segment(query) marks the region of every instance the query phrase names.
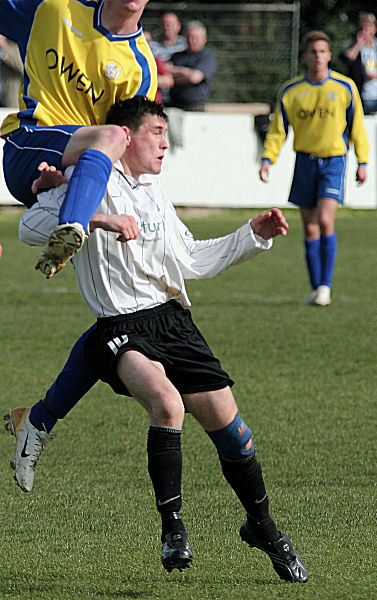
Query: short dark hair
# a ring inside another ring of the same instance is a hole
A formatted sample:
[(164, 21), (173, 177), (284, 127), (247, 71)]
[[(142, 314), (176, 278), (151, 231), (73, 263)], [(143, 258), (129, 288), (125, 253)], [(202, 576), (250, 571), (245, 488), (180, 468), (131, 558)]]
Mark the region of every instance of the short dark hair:
[(137, 95), (132, 98), (124, 100), (119, 100), (111, 106), (106, 116), (105, 124), (113, 124), (121, 126), (125, 125), (126, 126), (133, 130), (137, 130), (140, 126), (144, 117), (148, 115), (156, 115), (162, 118), (167, 122), (168, 118), (161, 103), (149, 100), (143, 96)]
[(315, 30), (317, 31), (310, 31), (303, 37), (301, 46), (302, 48), (302, 52), (305, 52), (310, 44), (315, 42), (318, 41), (325, 41), (328, 45), (330, 50), (330, 39), (328, 35), (324, 32)]

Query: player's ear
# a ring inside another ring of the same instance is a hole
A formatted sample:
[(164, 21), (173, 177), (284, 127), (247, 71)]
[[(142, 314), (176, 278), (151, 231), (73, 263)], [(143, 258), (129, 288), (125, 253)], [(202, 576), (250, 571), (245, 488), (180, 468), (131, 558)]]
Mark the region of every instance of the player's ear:
[(125, 131), (126, 135), (126, 144), (128, 147), (131, 141), (131, 129), (127, 126), (122, 126), (122, 129)]

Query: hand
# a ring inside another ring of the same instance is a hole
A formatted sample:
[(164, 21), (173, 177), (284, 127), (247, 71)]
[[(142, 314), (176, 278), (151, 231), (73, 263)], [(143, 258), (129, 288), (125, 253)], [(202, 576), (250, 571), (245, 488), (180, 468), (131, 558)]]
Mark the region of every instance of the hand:
[(358, 31), (356, 37), (357, 43), (360, 47), (365, 46), (368, 42), (368, 36), (361, 30), (362, 31)]
[(63, 183), (68, 183), (68, 181), (63, 175), (62, 171), (56, 169), (56, 167), (48, 165), (48, 163), (44, 161), (39, 164), (38, 169), (41, 174), (38, 178), (33, 181), (31, 189), (33, 194), (38, 194), (39, 190), (48, 189), (53, 187), (57, 187)]
[(0, 36), (0, 48), (5, 52), (9, 49), (9, 45), (5, 36), (1, 35)]
[(367, 175), (367, 169), (366, 165), (359, 165), (356, 172), (356, 179), (357, 183), (361, 185), (366, 181)]
[(270, 167), (270, 163), (267, 161), (263, 161), (261, 167), (259, 171), (259, 175), (261, 180), (266, 183), (269, 181)]
[(275, 237), (279, 235), (286, 236), (289, 226), (282, 212), (277, 208), (272, 208), (261, 213), (252, 219), (251, 223), (251, 227), (254, 233), (266, 240)]
[(99, 228), (121, 234), (117, 237), (117, 241), (124, 242), (137, 238), (140, 232), (140, 230), (133, 216), (123, 215), (115, 215), (95, 214), (92, 218), (89, 225), (91, 233), (94, 229)]

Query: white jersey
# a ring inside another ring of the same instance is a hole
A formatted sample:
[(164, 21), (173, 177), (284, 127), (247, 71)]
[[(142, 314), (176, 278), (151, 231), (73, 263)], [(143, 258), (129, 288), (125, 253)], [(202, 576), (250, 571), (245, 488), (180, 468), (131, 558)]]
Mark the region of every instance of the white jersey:
[[(97, 228), (88, 237), (79, 253), (72, 259), (81, 293), (95, 317), (107, 317), (130, 313), (160, 305), (172, 299), (177, 299), (184, 306), (191, 306), (183, 280), (213, 277), (228, 267), (242, 262), (271, 247), (272, 240), (267, 241), (254, 234), (248, 222), (232, 233), (223, 237), (205, 240), (195, 240), (192, 234), (178, 217), (174, 208), (154, 176), (142, 176), (138, 181), (124, 174), (121, 164), (117, 163), (111, 174), (106, 194), (96, 212), (103, 214), (133, 215), (141, 231), (137, 239), (122, 243), (117, 241), (118, 234)], [(25, 212), (20, 222), (19, 237), (27, 243), (34, 245), (44, 245), (51, 231), (57, 224), (57, 215), (66, 191), (66, 184), (38, 196), (38, 202)]]

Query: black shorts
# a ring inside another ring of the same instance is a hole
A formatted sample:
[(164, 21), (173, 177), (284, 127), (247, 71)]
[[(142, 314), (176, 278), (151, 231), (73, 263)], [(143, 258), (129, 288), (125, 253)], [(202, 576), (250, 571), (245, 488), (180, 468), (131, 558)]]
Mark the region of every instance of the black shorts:
[(88, 367), (94, 371), (102, 381), (107, 382), (116, 393), (128, 396), (133, 396), (120, 380), (116, 372), (117, 361), (125, 351), (136, 350), (152, 360), (160, 362), (164, 366), (167, 377), (181, 394), (187, 394), (221, 389), (234, 383), (227, 373), (222, 370), (220, 362), (212, 353), (203, 336), (193, 322), (190, 311), (182, 307), (179, 302), (172, 300), (160, 306), (125, 315), (98, 319), (96, 329), (89, 334), (84, 347), (84, 359)]

